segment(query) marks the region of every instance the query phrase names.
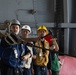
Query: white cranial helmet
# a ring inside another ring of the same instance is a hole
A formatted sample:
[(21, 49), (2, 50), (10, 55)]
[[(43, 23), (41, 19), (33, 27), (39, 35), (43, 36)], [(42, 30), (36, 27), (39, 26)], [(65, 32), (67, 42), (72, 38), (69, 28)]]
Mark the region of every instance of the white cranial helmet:
[(24, 29), (26, 29), (30, 31), (31, 34), (31, 27), (29, 25), (25, 25), (23, 26), (22, 26), (21, 30)]

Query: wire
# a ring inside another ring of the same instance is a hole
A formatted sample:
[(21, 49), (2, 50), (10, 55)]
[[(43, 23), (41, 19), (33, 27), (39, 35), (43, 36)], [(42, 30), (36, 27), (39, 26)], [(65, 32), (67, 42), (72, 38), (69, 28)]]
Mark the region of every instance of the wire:
[(35, 23), (35, 27), (38, 28), (37, 24), (38, 24), (36, 13), (37, 12), (35, 8), (35, 0), (32, 0), (33, 4), (33, 10), (36, 12), (32, 15), (34, 15)]

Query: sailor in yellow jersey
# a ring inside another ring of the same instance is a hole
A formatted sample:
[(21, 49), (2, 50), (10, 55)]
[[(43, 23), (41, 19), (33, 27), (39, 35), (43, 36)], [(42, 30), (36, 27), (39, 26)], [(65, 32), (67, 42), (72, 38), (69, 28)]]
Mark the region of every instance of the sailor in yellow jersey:
[[(34, 71), (35, 75), (47, 75), (47, 67), (48, 61), (49, 51), (45, 50), (48, 49), (49, 49), (49, 44), (44, 38), (42, 39), (41, 39), (35, 43), (35, 45), (41, 47), (46, 48), (46, 49), (35, 48), (36, 52), (36, 59), (34, 59)], [(48, 34), (48, 32), (47, 28), (43, 25), (39, 26), (39, 28), (37, 30), (37, 35), (42, 37)]]

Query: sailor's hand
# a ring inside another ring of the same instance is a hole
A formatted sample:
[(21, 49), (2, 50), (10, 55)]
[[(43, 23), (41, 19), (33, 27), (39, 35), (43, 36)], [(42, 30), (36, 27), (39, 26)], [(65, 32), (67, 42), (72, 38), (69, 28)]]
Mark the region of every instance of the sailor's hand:
[(50, 70), (48, 70), (48, 75), (52, 75), (52, 71)]
[(31, 54), (29, 53), (25, 55), (21, 58), (25, 61), (29, 58), (30, 58)]
[(27, 55), (26, 55), (21, 58), (25, 61), (28, 59)]
[(55, 45), (51, 45), (53, 46), (50, 46), (50, 50), (54, 50), (55, 49)]
[(36, 55), (33, 55), (32, 58), (35, 59), (36, 59)]
[(54, 38), (50, 39), (51, 41), (55, 42), (57, 39), (58, 38)]

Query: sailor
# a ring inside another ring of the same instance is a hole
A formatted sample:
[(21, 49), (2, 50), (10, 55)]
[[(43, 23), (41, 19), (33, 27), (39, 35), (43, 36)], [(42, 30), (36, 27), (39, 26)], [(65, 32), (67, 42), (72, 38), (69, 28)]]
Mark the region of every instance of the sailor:
[(26, 61), (25, 54), (25, 50), (27, 50), (26, 46), (25, 48), (23, 44), (20, 44), (18, 37), (18, 36), (20, 29), (20, 22), (17, 20), (13, 19), (11, 22), (10, 27), (10, 34), (6, 33), (9, 35), (7, 37), (3, 37), (1, 40), (1, 47), (2, 51), (1, 58), (1, 75), (22, 75), (23, 73), (22, 74), (22, 69), (24, 61), (25, 59)]
[[(30, 58), (29, 56), (29, 58), (25, 60), (24, 67), (23, 75), (32, 75), (31, 70), (31, 66), (33, 53), (33, 47), (31, 47), (27, 45), (28, 43), (26, 41), (26, 44), (23, 44), (30, 50), (31, 56)], [(28, 25), (23, 25), (21, 29), (21, 37), (28, 38), (31, 32), (31, 27)], [(24, 56), (27, 58), (27, 55)], [(30, 43), (32, 43), (31, 41)], [(29, 53), (29, 52), (28, 51), (28, 53)]]
[[(45, 50), (48, 49), (49, 49), (49, 45), (48, 41), (47, 41), (43, 38), (41, 39), (35, 43), (35, 46), (42, 47), (43, 47), (43, 49), (37, 48), (35, 48), (36, 52), (36, 59), (34, 59), (34, 67), (35, 65), (34, 69), (35, 75), (47, 75), (47, 67), (48, 61), (49, 51)], [(47, 28), (43, 25), (39, 26), (39, 28), (37, 30), (37, 35), (43, 37), (48, 34), (48, 32)], [(45, 48), (47, 49), (44, 49)]]

